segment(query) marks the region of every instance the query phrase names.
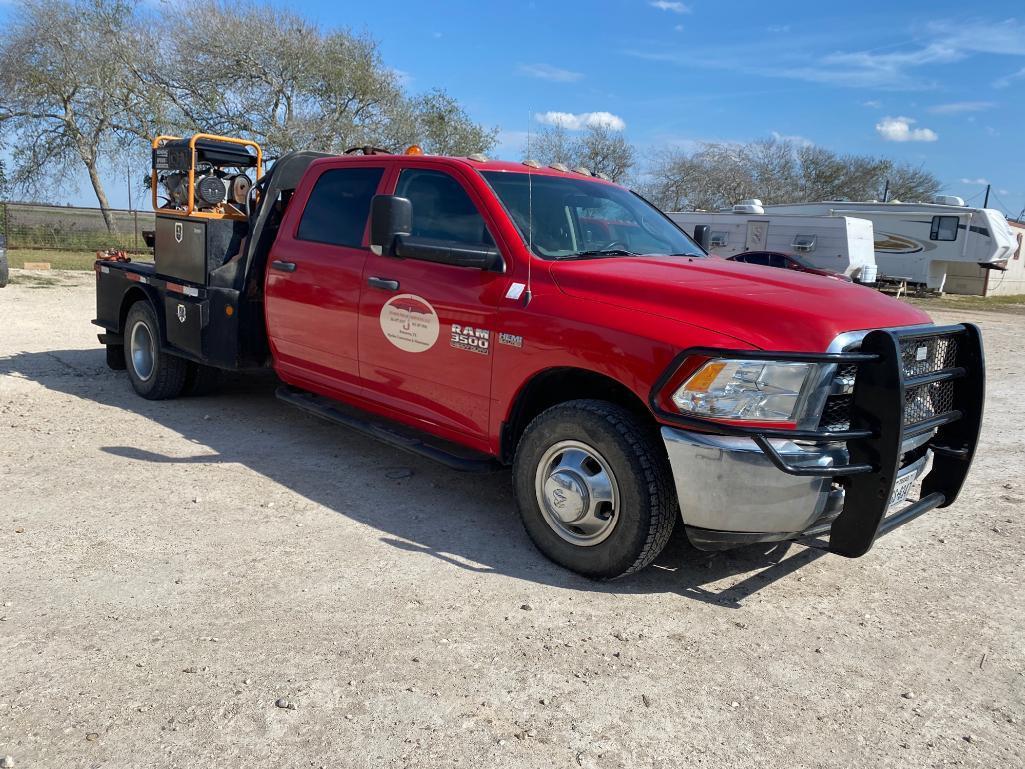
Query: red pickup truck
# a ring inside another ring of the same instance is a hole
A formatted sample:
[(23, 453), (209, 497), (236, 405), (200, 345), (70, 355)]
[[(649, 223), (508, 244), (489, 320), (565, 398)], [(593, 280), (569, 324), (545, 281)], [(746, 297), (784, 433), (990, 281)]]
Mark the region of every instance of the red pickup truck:
[(679, 518), (696, 548), (721, 549), (751, 543), (800, 539), (852, 558), (866, 553), (880, 534), (956, 498), (972, 461), (982, 415), (984, 364), (980, 334), (974, 325), (934, 326), (922, 311), (866, 288), (820, 277), (711, 258), (667, 217), (633, 192), (583, 171), (470, 157), (386, 154), (371, 148), (338, 157), (302, 151), (284, 156), (265, 174), (253, 143), (204, 136), (154, 142), (154, 183), (173, 191), (157, 212), (154, 264), (97, 261), (97, 320), (112, 368), (125, 368), (138, 394), (156, 400), (206, 388), (219, 370), (271, 366), (283, 382), (277, 396), (291, 404), (463, 470), (485, 470), (509, 465), (525, 530), (546, 557), (584, 575), (610, 579), (642, 569), (659, 554)]

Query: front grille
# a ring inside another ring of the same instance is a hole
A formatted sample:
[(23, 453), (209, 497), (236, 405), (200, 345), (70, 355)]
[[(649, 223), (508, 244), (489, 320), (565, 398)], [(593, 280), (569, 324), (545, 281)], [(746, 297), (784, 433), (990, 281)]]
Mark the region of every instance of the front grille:
[[(958, 353), (958, 340), (955, 335), (920, 338), (911, 337), (901, 340), (901, 358), (905, 378), (935, 373), (943, 369), (955, 367)], [(952, 410), (954, 398), (954, 385), (950, 379), (909, 389), (905, 394), (904, 415), (904, 426), (911, 426)], [(825, 403), (818, 427), (832, 432), (850, 429), (853, 400), (852, 394), (858, 368), (856, 364), (840, 365), (832, 383), (831, 393)], [(857, 347), (846, 348), (845, 352), (857, 352)]]
[(918, 376), (933, 373), (942, 369), (954, 367), (957, 358), (958, 340), (953, 336), (938, 336), (940, 337), (916, 338), (912, 337), (901, 341), (901, 355), (905, 377)]

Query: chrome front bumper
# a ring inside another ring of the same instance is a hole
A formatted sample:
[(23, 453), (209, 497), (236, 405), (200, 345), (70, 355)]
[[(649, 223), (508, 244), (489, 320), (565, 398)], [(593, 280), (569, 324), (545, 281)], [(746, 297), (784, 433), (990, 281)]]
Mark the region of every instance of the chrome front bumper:
[[(782, 472), (751, 438), (713, 435), (664, 426), (661, 430), (672, 469), (683, 521), (693, 544), (702, 549), (720, 549), (750, 543), (791, 539), (838, 516), (844, 507), (844, 490), (828, 476), (800, 476)], [(850, 460), (846, 444), (804, 445), (783, 439), (773, 439), (771, 444), (787, 463), (796, 467), (824, 467), (843, 466)], [(901, 452), (912, 450), (925, 443), (931, 436), (927, 435), (905, 442)], [(918, 474), (925, 471), (924, 460)]]
[[(779, 470), (751, 438), (710, 435), (663, 426), (661, 430), (673, 473), (683, 520), (687, 526), (714, 531), (731, 531), (747, 533), (794, 533), (803, 531), (826, 514), (842, 507), (843, 491), (834, 488), (830, 477), (790, 475)], [(770, 442), (788, 462), (794, 465), (828, 467), (848, 463), (848, 451), (842, 443), (826, 448), (807, 447), (780, 438)]]

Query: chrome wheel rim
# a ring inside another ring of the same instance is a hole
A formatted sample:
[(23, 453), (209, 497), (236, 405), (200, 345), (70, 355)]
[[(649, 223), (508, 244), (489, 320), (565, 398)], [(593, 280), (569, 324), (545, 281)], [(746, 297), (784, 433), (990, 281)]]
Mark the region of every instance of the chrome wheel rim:
[(132, 328), (130, 335), (130, 349), (132, 365), (135, 373), (140, 380), (146, 381), (153, 375), (154, 365), (156, 355), (154, 341), (147, 324), (142, 321), (137, 321)]
[(609, 464), (599, 452), (592, 447), (579, 441), (568, 440), (556, 443), (547, 450), (538, 464), (535, 477), (536, 498), (544, 519), (556, 534), (566, 541), (579, 546), (594, 546), (608, 538), (614, 529), (619, 517), (620, 497), (616, 480)]

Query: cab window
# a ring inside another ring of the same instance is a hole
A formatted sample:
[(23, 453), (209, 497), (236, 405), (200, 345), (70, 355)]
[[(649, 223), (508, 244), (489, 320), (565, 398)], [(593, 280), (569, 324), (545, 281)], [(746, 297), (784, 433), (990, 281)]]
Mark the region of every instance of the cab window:
[(372, 200), (383, 174), (383, 167), (358, 167), (326, 170), (317, 180), (298, 226), (297, 239), (307, 241), (357, 248), (361, 247)]
[(406, 169), (401, 172), (395, 194), (410, 200), (412, 205), (412, 236), (479, 245), (495, 245), (483, 218), (465, 190), (456, 179), (444, 172), (427, 169)]

